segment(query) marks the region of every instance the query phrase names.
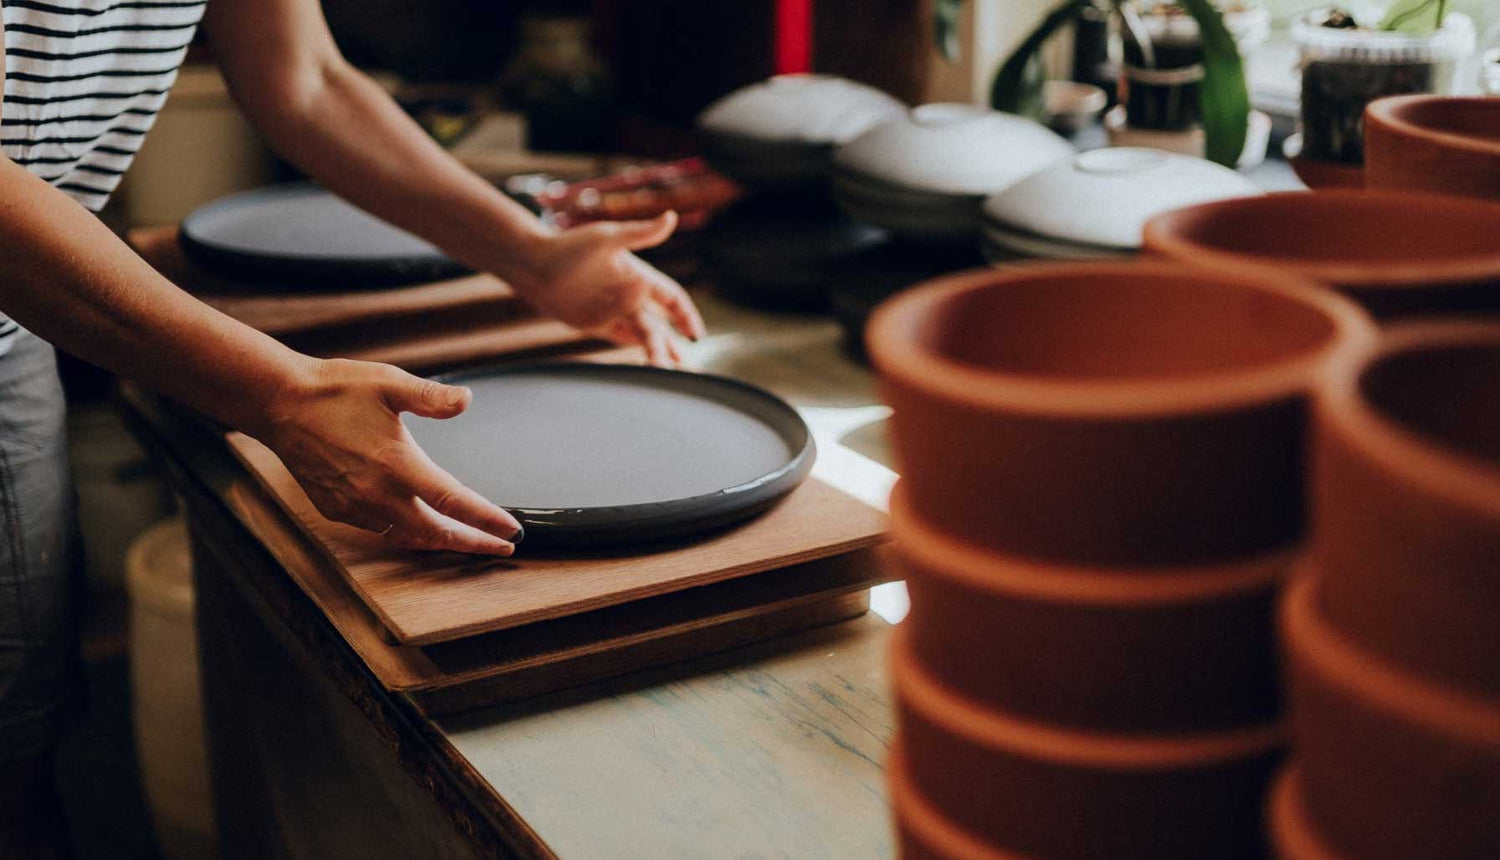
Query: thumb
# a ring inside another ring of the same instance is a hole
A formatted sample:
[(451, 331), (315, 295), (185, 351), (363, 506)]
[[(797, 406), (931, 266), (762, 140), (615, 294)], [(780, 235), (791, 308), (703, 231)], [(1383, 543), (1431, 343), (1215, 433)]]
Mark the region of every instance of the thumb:
[(408, 412), (427, 418), (450, 418), (461, 414), (468, 406), (472, 397), (471, 391), (466, 387), (443, 384), (436, 381), (403, 374), (405, 378), (392, 383), (385, 393), (386, 402), (396, 412)]
[(632, 251), (637, 251), (656, 247), (666, 241), (676, 229), (678, 218), (676, 211), (669, 210), (649, 220), (624, 221), (601, 225), (606, 230), (605, 235), (611, 243)]

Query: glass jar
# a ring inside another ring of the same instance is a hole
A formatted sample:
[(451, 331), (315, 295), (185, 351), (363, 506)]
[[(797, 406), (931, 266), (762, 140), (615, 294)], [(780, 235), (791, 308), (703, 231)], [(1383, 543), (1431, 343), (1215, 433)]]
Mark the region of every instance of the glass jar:
[(1422, 93), (1448, 94), (1453, 88), (1457, 64), (1474, 49), (1475, 35), (1471, 21), (1460, 13), (1449, 13), (1440, 29), (1426, 35), (1359, 29), (1341, 29), (1320, 26), (1330, 12), (1325, 9), (1308, 13), (1295, 22), (1292, 33), (1301, 55), (1301, 86), (1300, 107), (1301, 157), (1356, 166), (1363, 165), (1363, 113), (1368, 102), (1387, 95)]
[[(1121, 99), (1126, 107), (1127, 124), (1130, 128), (1169, 131), (1184, 131), (1196, 127), (1201, 119), (1199, 92), (1203, 75), (1203, 50), (1197, 22), (1179, 5), (1164, 2), (1149, 6), (1138, 13), (1139, 31), (1129, 25), (1122, 27), (1123, 53)], [(1263, 42), (1269, 33), (1270, 15), (1263, 7), (1227, 4), (1220, 9), (1226, 27), (1234, 38), (1242, 54)], [(1140, 42), (1142, 34), (1149, 43), (1149, 54)]]

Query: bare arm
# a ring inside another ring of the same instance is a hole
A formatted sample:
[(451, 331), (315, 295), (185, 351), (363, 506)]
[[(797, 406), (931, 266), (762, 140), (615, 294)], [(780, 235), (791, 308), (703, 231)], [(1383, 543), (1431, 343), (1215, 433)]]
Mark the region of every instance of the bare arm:
[(654, 221), (597, 225), (559, 235), (443, 151), (374, 83), (342, 59), (316, 0), (238, 0), (210, 3), (203, 24), (237, 101), (278, 152), (335, 192), (375, 214), (425, 238), (472, 267), (499, 275), (545, 312), (626, 343), (641, 343), (657, 363), (676, 360), (668, 325), (691, 338), (701, 335), (702, 323), (690, 299), (676, 283), (629, 253), (664, 241), (676, 224), (671, 215)]
[[(364, 363), (321, 361), (304, 356), (204, 305), (163, 278), (78, 203), (0, 155), (0, 308), (33, 332), (94, 363), (167, 394), (264, 441), (279, 453), (326, 515), (370, 530), (387, 531), (395, 542), (414, 547), (509, 554), (517, 523), (510, 515), (467, 490), (427, 460), (405, 432), (397, 413), (406, 410), (433, 417), (455, 416), (467, 405), (467, 391), (422, 380), (391, 367)], [(4, 79), (3, 41), (0, 37), (0, 85)]]

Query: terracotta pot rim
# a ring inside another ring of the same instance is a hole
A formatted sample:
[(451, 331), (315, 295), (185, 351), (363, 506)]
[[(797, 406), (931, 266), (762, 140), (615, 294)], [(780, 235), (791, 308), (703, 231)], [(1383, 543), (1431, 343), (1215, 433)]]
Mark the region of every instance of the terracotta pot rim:
[(1500, 522), (1500, 468), (1475, 456), (1452, 450), (1384, 414), (1361, 394), (1360, 383), (1366, 372), (1387, 358), (1433, 346), (1490, 345), (1500, 349), (1500, 322), (1439, 320), (1401, 324), (1390, 328), (1377, 349), (1360, 360), (1336, 367), (1317, 398), (1316, 411), (1320, 433), (1336, 434), (1341, 443), (1429, 493), (1479, 511), (1486, 517)]
[(1401, 111), (1411, 104), (1428, 102), (1467, 103), (1500, 103), (1492, 96), (1440, 96), (1428, 94), (1383, 97), (1368, 104), (1366, 108), (1366, 124), (1373, 118), (1388, 128), (1405, 136), (1439, 143), (1445, 147), (1462, 150), (1489, 157), (1500, 157), (1500, 141), (1492, 141), (1470, 135), (1425, 127), (1412, 122), (1401, 115)]
[(1369, 705), (1436, 732), (1461, 737), (1468, 743), (1492, 748), (1500, 756), (1500, 705), (1475, 695), (1407, 673), (1350, 643), (1323, 619), (1317, 608), (1317, 585), (1321, 575), (1309, 559), (1301, 561), (1282, 600), (1279, 622), (1288, 659), (1315, 674), (1320, 680)]
[(1043, 601), (1091, 606), (1169, 605), (1198, 603), (1276, 588), (1302, 549), (1286, 549), (1224, 564), (1171, 568), (1154, 567), (1116, 568), (1062, 565), (1005, 555), (943, 533), (921, 519), (912, 508), (902, 482), (898, 481), (890, 497), (892, 532), (898, 552), (933, 573), (976, 591), (1003, 593)]
[(1029, 856), (1003, 850), (987, 844), (980, 838), (964, 830), (961, 826), (947, 818), (922, 795), (911, 782), (904, 756), (904, 750), (898, 737), (889, 749), (886, 766), (887, 781), (894, 817), (917, 834), (918, 840), (939, 850), (943, 856), (959, 860), (1029, 860)]
[(1283, 767), (1274, 779), (1270, 789), (1267, 810), (1268, 827), (1274, 844), (1288, 860), (1341, 860), (1341, 856), (1331, 849), (1307, 816), (1301, 797), (1300, 768), (1295, 761)]
[[(1375, 324), (1357, 304), (1298, 277), (1242, 269), (1218, 272), (1182, 262), (1122, 261), (1027, 263), (1000, 270), (986, 268), (937, 278), (894, 297), (876, 309), (867, 328), (868, 353), (880, 374), (955, 402), (1014, 413), (1074, 418), (1105, 417), (1153, 417), (1238, 408), (1286, 399), (1310, 388), (1330, 363), (1349, 359), (1375, 338)], [(944, 358), (919, 345), (908, 333), (928, 312), (954, 296), (1006, 284), (1064, 277), (1077, 278), (1095, 275), (1133, 277), (1144, 275), (1191, 281), (1229, 282), (1306, 305), (1324, 313), (1334, 330), (1325, 344), (1297, 358), (1173, 379), (1078, 382), (1050, 381), (1033, 375), (990, 371)]]
[(1096, 733), (1029, 721), (974, 703), (929, 676), (912, 653), (907, 628), (898, 625), (891, 639), (889, 660), (898, 696), (908, 709), (919, 712), (924, 719), (978, 747), (1019, 751), (1021, 755), (1083, 768), (1134, 771), (1158, 771), (1207, 767), (1270, 753), (1284, 742), (1284, 727), (1279, 724), (1253, 726), (1220, 732), (1165, 736)]
[(1342, 188), (1312, 191), (1278, 191), (1259, 196), (1209, 202), (1164, 213), (1148, 221), (1143, 232), (1143, 248), (1177, 259), (1191, 259), (1217, 270), (1267, 269), (1300, 275), (1342, 288), (1375, 290), (1408, 288), (1421, 284), (1441, 285), (1480, 282), (1494, 277), (1500, 270), (1500, 246), (1494, 252), (1447, 260), (1432, 259), (1408, 264), (1385, 261), (1362, 263), (1301, 261), (1291, 262), (1250, 256), (1206, 247), (1179, 235), (1172, 227), (1180, 220), (1204, 212), (1236, 207), (1256, 208), (1275, 207), (1280, 200), (1292, 197), (1316, 197), (1333, 205), (1342, 201), (1375, 200), (1374, 205), (1388, 204), (1395, 208), (1421, 206), (1468, 210), (1467, 214), (1500, 214), (1500, 205), (1481, 200), (1428, 193)]

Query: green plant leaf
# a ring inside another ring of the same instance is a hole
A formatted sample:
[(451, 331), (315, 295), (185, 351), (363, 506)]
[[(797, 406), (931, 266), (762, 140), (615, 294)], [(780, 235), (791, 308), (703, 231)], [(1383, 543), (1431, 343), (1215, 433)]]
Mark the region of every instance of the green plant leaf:
[(1088, 0), (1065, 0), (1062, 4), (1049, 13), (1034, 30), (1030, 33), (1001, 66), (993, 81), (991, 89), (991, 106), (998, 110), (1014, 113), (1023, 113), (1028, 99), (1027, 74), (1028, 66), (1049, 37), (1064, 25), (1074, 20), (1083, 6), (1087, 5)]
[(1177, 0), (1198, 23), (1204, 54), (1204, 75), (1201, 85), (1200, 100), (1205, 141), (1205, 156), (1210, 160), (1229, 167), (1235, 167), (1244, 149), (1251, 107), (1241, 58), (1235, 41), (1224, 24), (1220, 13), (1209, 0)]
[(1399, 32), (1414, 35), (1427, 35), (1437, 30), (1441, 25), (1445, 10), (1445, 0), (1397, 0), (1388, 10), (1378, 26), (1378, 30)]
[(933, 29), (935, 45), (944, 58), (950, 62), (955, 62), (961, 57), (961, 48), (958, 37), (958, 26), (963, 0), (934, 0), (934, 10)]

